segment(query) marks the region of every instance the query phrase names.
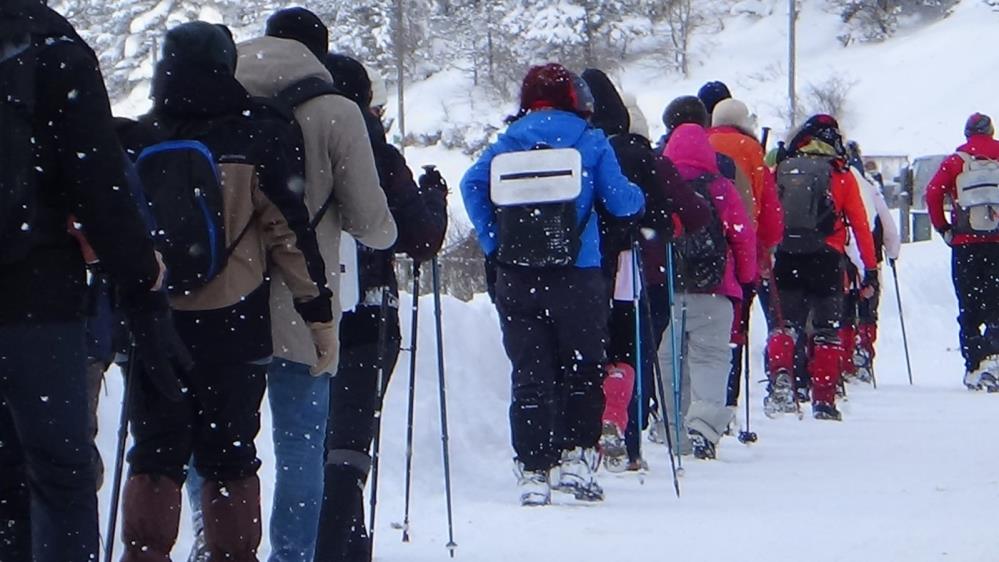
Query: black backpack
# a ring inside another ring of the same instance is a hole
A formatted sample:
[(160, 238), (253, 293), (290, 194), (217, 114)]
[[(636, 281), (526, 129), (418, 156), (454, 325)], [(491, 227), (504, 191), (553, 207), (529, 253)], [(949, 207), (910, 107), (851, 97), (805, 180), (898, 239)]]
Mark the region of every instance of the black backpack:
[(45, 44), (32, 44), (15, 56), (0, 62), (0, 264), (11, 264), (26, 257), (36, 242), (39, 230), (37, 193), (38, 174), (35, 168), (36, 160), (33, 124), (35, 105), (37, 59)]
[(833, 168), (833, 161), (830, 157), (803, 155), (788, 158), (779, 163), (777, 171), (778, 196), (783, 209), (785, 229), (783, 239), (779, 246), (778, 251), (791, 254), (809, 254), (818, 252), (826, 248), (826, 239), (835, 232), (838, 214), (830, 191)]
[(223, 270), (229, 257), (252, 225), (254, 216), (230, 246), (225, 245), (226, 237), (222, 183), (215, 157), (206, 145), (196, 140), (168, 140), (145, 148), (136, 159), (136, 167), (154, 223), (153, 237), (156, 248), (161, 252), (168, 271), (166, 286), (170, 294), (183, 295), (206, 285)]
[(673, 243), (674, 260), (677, 265), (677, 283), (680, 290), (691, 292), (703, 292), (715, 290), (723, 281), (728, 259), (728, 244), (723, 223), (710, 190), (710, 186), (719, 176), (704, 174), (687, 183), (699, 195), (708, 201), (711, 215), (711, 219), (705, 227), (693, 233), (686, 233)]
[[(300, 125), (295, 117), (294, 110), (303, 104), (311, 100), (322, 96), (331, 95), (343, 96), (342, 92), (329, 82), (319, 77), (309, 77), (296, 82), (288, 86), (271, 98), (264, 98), (258, 100), (264, 108), (274, 113), (290, 124), (293, 130), (292, 135), (299, 140), (298, 146), (304, 151), (304, 136)], [(310, 222), (310, 229), (314, 230), (334, 202), (335, 198), (332, 192), (318, 210)], [(298, 155), (299, 163), (305, 164), (305, 153)]]

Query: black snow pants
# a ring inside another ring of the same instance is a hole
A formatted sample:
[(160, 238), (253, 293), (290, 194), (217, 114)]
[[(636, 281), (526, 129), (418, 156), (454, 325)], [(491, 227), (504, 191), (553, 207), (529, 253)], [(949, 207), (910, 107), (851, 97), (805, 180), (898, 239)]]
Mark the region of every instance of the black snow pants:
[(83, 322), (0, 325), (0, 559), (4, 562), (81, 562), (98, 559), (99, 548), (95, 466), (93, 460), (93, 437), (89, 420)]
[[(379, 353), (380, 306), (360, 306), (354, 311), (345, 313), (340, 323), (341, 343), (339, 366), (330, 383), (330, 409), (327, 428), (323, 494), (314, 561), (319, 562), (366, 560), (369, 547), (367, 538), (363, 491), (372, 463), (370, 453), (374, 430), (380, 351)], [(383, 388), (387, 387), (398, 358), (401, 340), (398, 308), (389, 306), (386, 319), (385, 366)]]
[(953, 248), (952, 270), (953, 280), (959, 307), (958, 321), (960, 329), (960, 340), (962, 353), (968, 371), (976, 370), (983, 359), (999, 353), (999, 243), (984, 243), (959, 246)]
[(497, 279), (496, 298), (506, 352), (513, 366), (510, 417), (513, 447), (519, 460), (528, 471), (547, 470), (557, 463), (564, 449), (596, 447), (600, 436), (604, 399), (602, 384), (608, 336), (609, 303), (602, 272), (598, 269), (563, 268), (542, 270), (500, 266)]

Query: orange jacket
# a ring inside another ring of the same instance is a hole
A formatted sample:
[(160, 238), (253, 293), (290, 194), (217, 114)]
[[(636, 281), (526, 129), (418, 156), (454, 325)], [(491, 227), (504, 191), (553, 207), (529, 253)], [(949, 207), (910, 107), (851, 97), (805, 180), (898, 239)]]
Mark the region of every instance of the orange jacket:
[(715, 150), (733, 159), (737, 165), (750, 179), (755, 207), (754, 220), (760, 249), (768, 251), (779, 243), (783, 236), (783, 215), (777, 195), (776, 186), (773, 174), (765, 164), (763, 148), (755, 138), (735, 127), (729, 126), (721, 126), (709, 129), (709, 141)]
[(866, 269), (877, 269), (877, 262), (872, 231), (869, 224), (865, 207), (855, 178), (849, 170), (836, 170), (832, 174), (830, 180), (830, 190), (837, 212), (837, 221), (836, 228), (833, 234), (827, 238), (827, 245), (844, 254), (848, 235), (847, 230), (848, 225), (856, 240), (861, 255), (861, 259)]

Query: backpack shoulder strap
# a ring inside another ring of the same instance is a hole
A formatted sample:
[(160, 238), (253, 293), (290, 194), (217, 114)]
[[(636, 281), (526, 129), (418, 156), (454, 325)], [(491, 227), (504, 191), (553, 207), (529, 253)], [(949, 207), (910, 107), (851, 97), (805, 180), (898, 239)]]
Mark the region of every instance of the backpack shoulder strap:
[(285, 107), (293, 110), (306, 102), (315, 98), (327, 95), (344, 95), (334, 85), (320, 77), (309, 77), (298, 81), (280, 91), (274, 98), (278, 102)]

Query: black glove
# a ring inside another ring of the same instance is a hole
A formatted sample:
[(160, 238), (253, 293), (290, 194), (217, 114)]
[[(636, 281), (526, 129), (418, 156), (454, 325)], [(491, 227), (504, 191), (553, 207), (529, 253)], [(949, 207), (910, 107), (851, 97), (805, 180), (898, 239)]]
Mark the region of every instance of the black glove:
[(129, 325), (135, 346), (135, 357), (129, 357), (130, 361), (137, 361), (134, 372), (142, 374), (162, 396), (176, 403), (183, 399), (183, 384), (178, 375), (182, 372), (190, 372), (194, 366), (192, 357), (175, 330), (166, 297), (163, 293), (150, 293), (151, 298), (143, 300), (145, 305), (132, 308), (128, 314)]
[(875, 292), (879, 289), (880, 283), (878, 270), (874, 269), (867, 269), (865, 272), (861, 285), (861, 292)]
[(743, 300), (744, 303), (751, 303), (757, 293), (757, 284), (755, 283), (742, 284)]
[(421, 193), (429, 193), (434, 192), (442, 194), (445, 196), (449, 193), (448, 185), (438, 170), (434, 165), (423, 166), (424, 172), (420, 177), (418, 181)]
[(954, 235), (952, 226), (948, 224), (941, 228), (938, 232), (941, 237), (948, 246), (952, 246), (953, 238)]

